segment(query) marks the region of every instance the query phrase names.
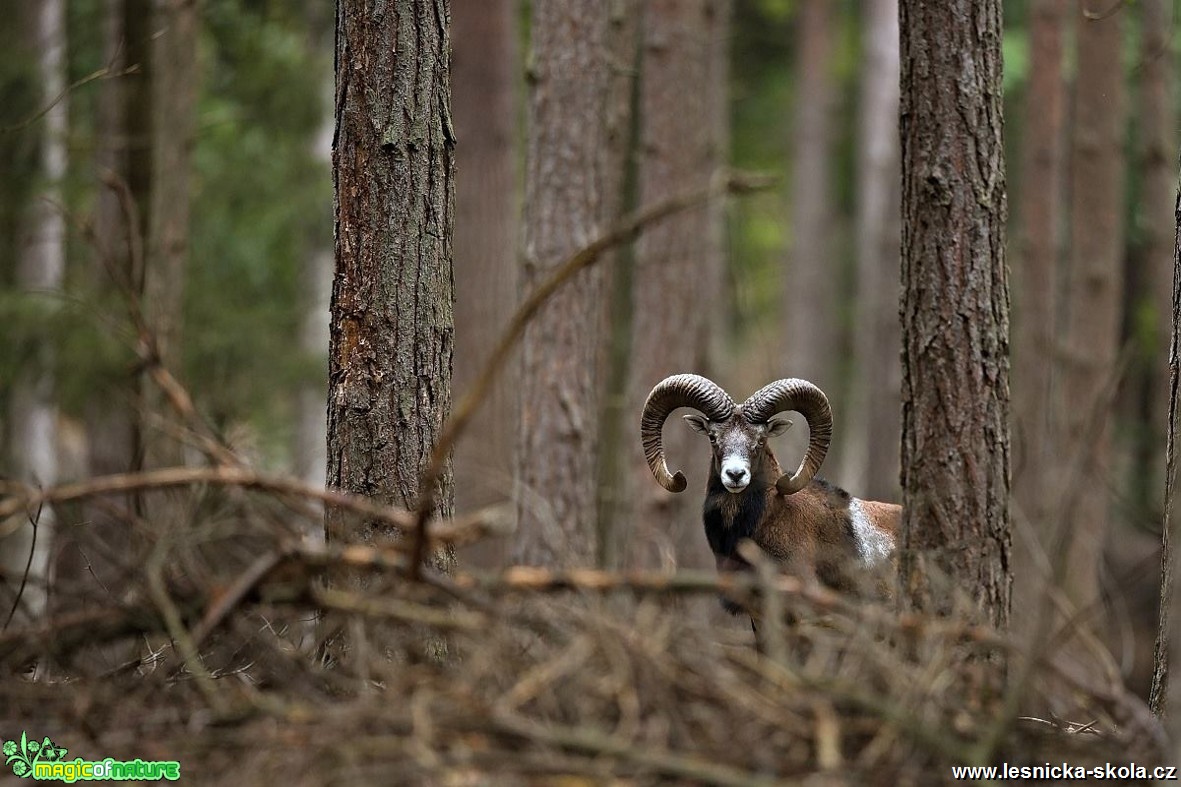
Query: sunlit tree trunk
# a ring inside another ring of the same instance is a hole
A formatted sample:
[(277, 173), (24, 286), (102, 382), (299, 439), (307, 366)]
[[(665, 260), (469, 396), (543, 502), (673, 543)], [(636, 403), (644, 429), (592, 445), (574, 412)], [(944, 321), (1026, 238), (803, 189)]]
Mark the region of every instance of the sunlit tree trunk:
[[(543, 565), (593, 565), (599, 557), (596, 504), (603, 337), (605, 332), (605, 273), (600, 265), (583, 272), (553, 298), (528, 327), (523, 342), (519, 390), (521, 421), (517, 449), (519, 526), (513, 550), (514, 561)], [(562, 3), (535, 3), (531, 31), (531, 70), (525, 186), (524, 290), (530, 290), (552, 272), (553, 267), (607, 229), (620, 187), (613, 163), (608, 114), (613, 74), (611, 4), (593, 0), (572, 0)]]
[(899, 464), (901, 368), (898, 351), (901, 331), (898, 316), (899, 282), (900, 188), (898, 124), (899, 56), (897, 0), (872, 0), (864, 5), (857, 155), (856, 269), (852, 364), (846, 421), (841, 482), (868, 499), (899, 500)]
[[(66, 168), (67, 102), (61, 101), (50, 108), (38, 125), (38, 150), (37, 183), (21, 222), (15, 285), (24, 297), (37, 304), (39, 314), (43, 315), (42, 331), (46, 331), (13, 384), (9, 409), (9, 465), (19, 479), (45, 487), (57, 482), (57, 401), (54, 376), (54, 354), (49, 336), (51, 312), (56, 308), (63, 282), (65, 262), (65, 223), (61, 201), (61, 184)], [(35, 617), (44, 612), (48, 598), (55, 519), (53, 508), (42, 509), (35, 525), (24, 521), (14, 535), (0, 542), (3, 569), (11, 583), (19, 583), (29, 567), (21, 604), (26, 614)], [(65, 3), (61, 0), (45, 0), (26, 12), (37, 59), (37, 106), (46, 107), (63, 92), (66, 81), (66, 46)]]
[(904, 513), (900, 543), (900, 601), (903, 606), (934, 612), (952, 611), (956, 598), (970, 598), (993, 625), (1007, 625), (1010, 607), (1008, 286), (1004, 254), (1006, 204), (1001, 95), (1001, 0), (900, 0), (902, 188), (903, 373), (902, 480)]
[[(1013, 393), (1014, 417), (1014, 501), (1016, 505), (1014, 560), (1014, 590), (1018, 598), (1041, 598), (1046, 578), (1045, 563), (1037, 558), (1048, 548), (1054, 510), (1059, 503), (1057, 488), (1062, 460), (1051, 444), (1051, 371), (1056, 365), (1055, 341), (1056, 293), (1063, 209), (1066, 87), (1063, 71), (1063, 37), (1072, 6), (1069, 0), (1049, 0), (1030, 6), (1030, 66), (1025, 109), (1025, 128), (1022, 140), (1022, 181), (1018, 219), (1020, 237), (1019, 256), (1014, 266), (1015, 318)], [(1017, 610), (1018, 624), (1033, 624), (1033, 605), (1024, 605)]]
[[(710, 287), (718, 249), (713, 221), (719, 218), (714, 207), (704, 205), (648, 229), (636, 243), (632, 291), (633, 305), (630, 384), (626, 449), (631, 460), (627, 477), (634, 489), (624, 497), (633, 507), (619, 511), (621, 520), (632, 539), (632, 556), (640, 564), (708, 568), (714, 563), (700, 528), (700, 501), (692, 495), (671, 495), (652, 482), (637, 437), (637, 418), (652, 387), (666, 376), (684, 372), (711, 374), (709, 352), (712, 335), (718, 328), (708, 304), (717, 297)], [(652, 0), (645, 4), (641, 20), (642, 38), (639, 111), (640, 140), (637, 167), (638, 202), (642, 207), (708, 185), (720, 161), (716, 124), (710, 124), (712, 94), (708, 89), (684, 90), (685, 85), (709, 86), (715, 62), (709, 55), (722, 10), (716, 0)], [(688, 464), (691, 457), (702, 457), (702, 448), (683, 424), (673, 423), (665, 436), (665, 450)], [(704, 467), (697, 466), (698, 483), (704, 488)], [(701, 119), (687, 125), (686, 118)]]
[(1107, 14), (1108, 6), (1098, 0), (1082, 2), (1076, 24), (1078, 56), (1071, 157), (1070, 238), (1061, 361), (1061, 385), (1056, 386), (1056, 409), (1061, 418), (1060, 437), (1055, 437), (1055, 450), (1070, 461), (1061, 489), (1064, 550), (1063, 586), (1072, 603), (1088, 612), (1083, 620), (1101, 629), (1100, 563), (1111, 513), (1112, 453), (1110, 424), (1119, 350), (1124, 238), (1124, 142), (1126, 130), (1125, 79), (1121, 62), (1123, 13)]
[[(518, 200), (516, 153), (518, 133), (516, 90), (520, 71), (515, 3), (505, 0), (464, 0), (455, 4), (453, 15), (455, 45), (453, 59), (455, 122), (458, 139), (455, 247), (455, 392), (461, 396), (474, 382), (511, 315), (518, 294)], [(513, 489), (513, 445), (516, 435), (515, 379), (503, 374), (455, 451), (456, 507), (461, 512), (509, 500)], [(504, 556), (501, 544), (484, 546), (479, 558), (495, 564)]]
[[(328, 486), (403, 507), (413, 507), (418, 500), (420, 476), (450, 408), (453, 339), (452, 238), (454, 211), (454, 131), (450, 115), (449, 14), (447, 1), (399, 0), (392, 3), (355, 2), (338, 4), (336, 29), (335, 250), (336, 269), (331, 302), (328, 414)], [(328, 509), (327, 534), (330, 540), (367, 540), (390, 535), (371, 522), (357, 522), (339, 510)], [(449, 465), (439, 482), (433, 514), (446, 518), (453, 513), (453, 482)]]
[(794, 146), (792, 156), (792, 180), (791, 252), (784, 278), (784, 358), (781, 376), (806, 378), (834, 395), (839, 390), (836, 379), (840, 320), (840, 310), (836, 308), (836, 294), (840, 276), (831, 238), (833, 231), (831, 166), (834, 141), (834, 87), (832, 55), (835, 43), (834, 4), (826, 0), (804, 0), (799, 5), (797, 75), (797, 93), (791, 115), (794, 119)]

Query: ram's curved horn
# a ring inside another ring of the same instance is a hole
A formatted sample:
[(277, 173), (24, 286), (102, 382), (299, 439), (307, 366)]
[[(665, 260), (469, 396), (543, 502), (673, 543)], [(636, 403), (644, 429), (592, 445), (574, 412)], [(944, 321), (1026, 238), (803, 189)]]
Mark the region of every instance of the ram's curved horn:
[(733, 400), (720, 386), (704, 377), (693, 374), (681, 374), (669, 377), (657, 384), (647, 398), (641, 420), (641, 435), (645, 456), (656, 481), (669, 492), (682, 492), (687, 485), (683, 472), (670, 473), (665, 460), (662, 442), (662, 427), (668, 416), (677, 408), (690, 407), (699, 411), (712, 421), (720, 421), (730, 417), (736, 406)]
[(802, 414), (808, 423), (810, 435), (808, 449), (797, 471), (793, 475), (784, 474), (776, 482), (777, 489), (784, 495), (794, 494), (808, 485), (819, 469), (826, 455), (832, 437), (832, 413), (826, 396), (821, 389), (806, 380), (790, 378), (772, 382), (750, 396), (741, 406), (742, 414), (753, 423), (765, 423), (778, 412), (793, 410)]

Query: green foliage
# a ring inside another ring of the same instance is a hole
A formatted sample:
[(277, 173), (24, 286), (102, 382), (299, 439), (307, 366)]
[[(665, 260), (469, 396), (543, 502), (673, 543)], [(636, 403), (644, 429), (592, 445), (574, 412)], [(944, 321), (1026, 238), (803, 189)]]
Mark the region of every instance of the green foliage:
[(328, 110), (326, 93), (330, 80), (329, 51), (311, 51), (305, 19), (266, 15), (243, 0), (217, 0), (208, 4), (202, 51), (204, 79), (194, 164), (191, 260), (185, 303), (184, 371), (204, 409), (221, 422), (247, 417), (266, 432), (283, 426), (291, 395), (300, 381), (323, 375), (322, 362), (301, 357), (296, 340), (304, 296), (300, 291), (300, 268), (310, 250), (331, 244), (331, 180), (326, 161), (317, 160), (312, 141)]

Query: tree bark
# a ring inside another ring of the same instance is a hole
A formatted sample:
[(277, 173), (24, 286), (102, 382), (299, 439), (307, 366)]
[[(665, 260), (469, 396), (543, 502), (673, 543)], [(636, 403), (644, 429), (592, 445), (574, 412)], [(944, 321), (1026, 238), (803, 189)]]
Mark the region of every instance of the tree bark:
[[(188, 264), (190, 204), (189, 172), (195, 132), (198, 75), (197, 70), (198, 0), (152, 0), (149, 60), (150, 120), (150, 188), (146, 195), (147, 211), (145, 256), (140, 297), (145, 323), (150, 331), (159, 362), (169, 369), (178, 370), (186, 272)], [(175, 418), (169, 405), (150, 375), (144, 374), (140, 382), (141, 412), (139, 431), (142, 468), (147, 469), (178, 465), (183, 462), (182, 446), (160, 425)], [(158, 492), (144, 495), (143, 511), (148, 521), (160, 527), (172, 526), (181, 512), (178, 495)], [(133, 182), (133, 194), (145, 197)]]
[(857, 149), (856, 276), (852, 367), (844, 441), (842, 480), (854, 493), (876, 500), (896, 500), (900, 498), (899, 479), (901, 368), (898, 349), (902, 338), (898, 315), (899, 296), (900, 188), (898, 122), (899, 100), (899, 39), (897, 0), (871, 0), (864, 8), (861, 81)]
[(834, 39), (833, 4), (827, 0), (804, 0), (799, 7), (798, 55), (796, 69), (799, 81), (793, 114), (795, 119), (792, 184), (792, 250), (784, 279), (785, 351), (783, 376), (806, 378), (833, 395), (838, 389), (837, 364), (840, 328), (839, 310), (836, 306), (836, 292), (840, 277), (829, 240), (833, 232), (831, 168), (833, 141), (834, 88), (832, 75)]
[(1071, 163), (1070, 234), (1061, 369), (1056, 409), (1061, 415), (1060, 436), (1053, 438), (1056, 452), (1070, 461), (1070, 471), (1059, 490), (1066, 505), (1060, 510), (1063, 544), (1051, 552), (1065, 554), (1062, 575), (1065, 593), (1076, 607), (1087, 610), (1086, 621), (1101, 632), (1100, 563), (1108, 530), (1113, 472), (1110, 427), (1116, 366), (1119, 354), (1124, 236), (1124, 137), (1126, 129), (1125, 79), (1121, 63), (1123, 13), (1107, 14), (1108, 6), (1098, 0), (1083, 1), (1077, 25), (1078, 71), (1076, 79), (1075, 116)]
[[(1020, 257), (1014, 269), (1016, 308), (1013, 389), (1015, 444), (1014, 500), (1019, 516), (1014, 558), (1014, 585), (1017, 598), (1042, 598), (1047, 578), (1034, 556), (1049, 549), (1053, 510), (1059, 505), (1057, 467), (1062, 461), (1052, 445), (1050, 427), (1053, 415), (1051, 394), (1052, 372), (1056, 364), (1055, 340), (1060, 243), (1063, 214), (1064, 136), (1066, 89), (1063, 73), (1063, 37), (1071, 5), (1065, 0), (1052, 0), (1031, 5), (1029, 85), (1025, 103), (1025, 129), (1022, 141), (1022, 174), (1024, 181), (1018, 219), (1020, 230)], [(1035, 617), (1029, 604), (1019, 609), (1020, 624), (1033, 624)]]
[[(27, 298), (37, 301), (44, 319), (43, 332), (50, 329), (51, 315), (63, 285), (65, 262), (65, 221), (61, 204), (61, 184), (66, 171), (67, 103), (63, 100), (52, 106), (39, 123), (37, 180), (40, 187), (34, 191), (21, 223), (15, 286)], [(10, 428), (10, 465), (17, 478), (46, 487), (57, 482), (57, 403), (52, 342), (46, 334), (34, 349), (33, 356), (14, 380), (9, 406)], [(42, 616), (47, 606), (51, 576), (51, 557), (56, 521), (52, 507), (41, 510), (35, 530), (28, 522), (3, 542), (2, 571), (17, 585), (28, 569), (28, 580), (21, 601), (24, 613), (31, 617)], [(36, 42), (38, 92), (36, 104), (42, 108), (60, 96), (66, 85), (66, 36), (64, 0), (43, 0), (30, 14), (31, 41)]]
[[(518, 294), (518, 252), (517, 231), (518, 199), (516, 142), (518, 133), (516, 90), (520, 65), (515, 4), (507, 0), (468, 0), (456, 4), (454, 19), (455, 54), (453, 60), (455, 121), (459, 143), (456, 150), (458, 172), (455, 241), (455, 390), (462, 393), (476, 379), (512, 313)], [(513, 486), (513, 445), (516, 435), (516, 406), (511, 393), (516, 385), (506, 374), (496, 383), (468, 432), (455, 448), (456, 508), (461, 513), (511, 499)], [(497, 565), (503, 560), (503, 544), (482, 546), (480, 559)]]
[(1139, 78), (1138, 155), (1142, 186), (1138, 191), (1139, 206), (1136, 211), (1142, 239), (1142, 260), (1133, 315), (1149, 314), (1148, 330), (1141, 333), (1139, 322), (1132, 324), (1140, 343), (1141, 362), (1137, 371), (1144, 387), (1145, 419), (1149, 426), (1138, 433), (1139, 455), (1133, 468), (1133, 498), (1146, 501), (1141, 510), (1155, 519), (1159, 516), (1160, 491), (1163, 487), (1164, 441), (1160, 426), (1166, 422), (1168, 410), (1168, 374), (1167, 351), (1170, 329), (1171, 301), (1172, 202), (1178, 183), (1175, 156), (1177, 148), (1175, 87), (1177, 60), (1171, 44), (1175, 5), (1161, 0), (1146, 0), (1139, 5), (1141, 28)]
[(994, 625), (1006, 626), (1010, 611), (1008, 283), (1004, 257), (1006, 203), (1001, 94), (1001, 5), (999, 0), (904, 0), (900, 3), (902, 188), (903, 372), (902, 480), (904, 512), (900, 548), (901, 605), (931, 612), (950, 613), (958, 596), (974, 598), (981, 613)]
[[(447, 0), (400, 0), (390, 3), (354, 1), (338, 4), (336, 35), (336, 129), (334, 156), (336, 274), (332, 288), (328, 416), (328, 487), (411, 508), (418, 500), (420, 475), (450, 409), (453, 338), (452, 234), (454, 214), (454, 131), (450, 114), (449, 11)], [(396, 535), (369, 521), (357, 523), (340, 510), (329, 509), (326, 520), (329, 540), (370, 540)], [(453, 512), (453, 482), (449, 465), (439, 482), (432, 516), (449, 517)]]
[[(521, 420), (517, 454), (519, 527), (513, 552), (514, 561), (540, 565), (593, 565), (599, 557), (596, 513), (598, 424), (601, 402), (602, 339), (606, 330), (605, 275), (601, 264), (586, 271), (556, 295), (528, 327), (523, 341), (520, 389)], [(524, 290), (529, 291), (561, 261), (604, 231), (618, 202), (621, 185), (615, 170), (609, 116), (613, 75), (611, 4), (593, 0), (574, 0), (564, 3), (534, 3), (531, 33), (532, 61), (525, 185)]]
[(1172, 627), (1181, 624), (1181, 616), (1170, 615), (1170, 609), (1181, 603), (1181, 586), (1174, 586), (1172, 547), (1177, 519), (1173, 516), (1176, 475), (1176, 443), (1181, 335), (1181, 190), (1176, 190), (1174, 200), (1174, 238), (1169, 363), (1168, 408), (1166, 422), (1166, 451), (1160, 597), (1157, 637), (1154, 650), (1153, 671), (1149, 702), (1151, 710), (1158, 716), (1165, 714), (1166, 702), (1175, 710), (1169, 716), (1173, 740), (1180, 740), (1181, 715), (1175, 711), (1181, 701), (1177, 696), (1179, 682), (1169, 680), (1170, 663), (1181, 661), (1181, 654), (1174, 651), (1181, 648), (1181, 632), (1172, 631)]
[[(693, 495), (671, 495), (652, 483), (637, 437), (636, 420), (652, 387), (666, 376), (684, 372), (711, 374), (709, 348), (712, 334), (719, 328), (706, 305), (714, 298), (711, 282), (718, 248), (713, 222), (720, 218), (712, 205), (702, 205), (646, 230), (636, 244), (632, 286), (633, 311), (626, 449), (631, 490), (623, 496), (630, 505), (619, 512), (620, 527), (632, 540), (631, 558), (634, 564), (710, 568), (714, 562), (701, 531), (698, 499)], [(705, 120), (713, 114), (710, 90), (682, 90), (685, 85), (710, 86), (716, 64), (708, 54), (722, 11), (717, 0), (650, 0), (644, 7), (642, 18), (641, 86), (638, 106), (640, 133), (637, 181), (638, 202), (642, 207), (708, 185), (720, 162), (716, 127)], [(704, 449), (680, 423), (671, 424), (665, 438), (665, 450), (689, 463), (703, 489), (706, 480), (702, 463)], [(688, 125), (685, 118), (700, 119)]]

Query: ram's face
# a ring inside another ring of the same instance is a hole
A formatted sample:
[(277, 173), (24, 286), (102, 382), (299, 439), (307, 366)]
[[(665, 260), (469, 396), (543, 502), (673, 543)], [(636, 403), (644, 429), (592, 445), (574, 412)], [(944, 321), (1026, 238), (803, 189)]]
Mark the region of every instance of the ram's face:
[(781, 434), (791, 426), (791, 422), (785, 419), (775, 419), (762, 423), (752, 423), (737, 413), (724, 421), (711, 421), (699, 415), (685, 415), (685, 419), (692, 429), (707, 436), (711, 443), (714, 466), (724, 487), (730, 492), (736, 494), (745, 490), (761, 469), (767, 453), (767, 441), (769, 437)]

